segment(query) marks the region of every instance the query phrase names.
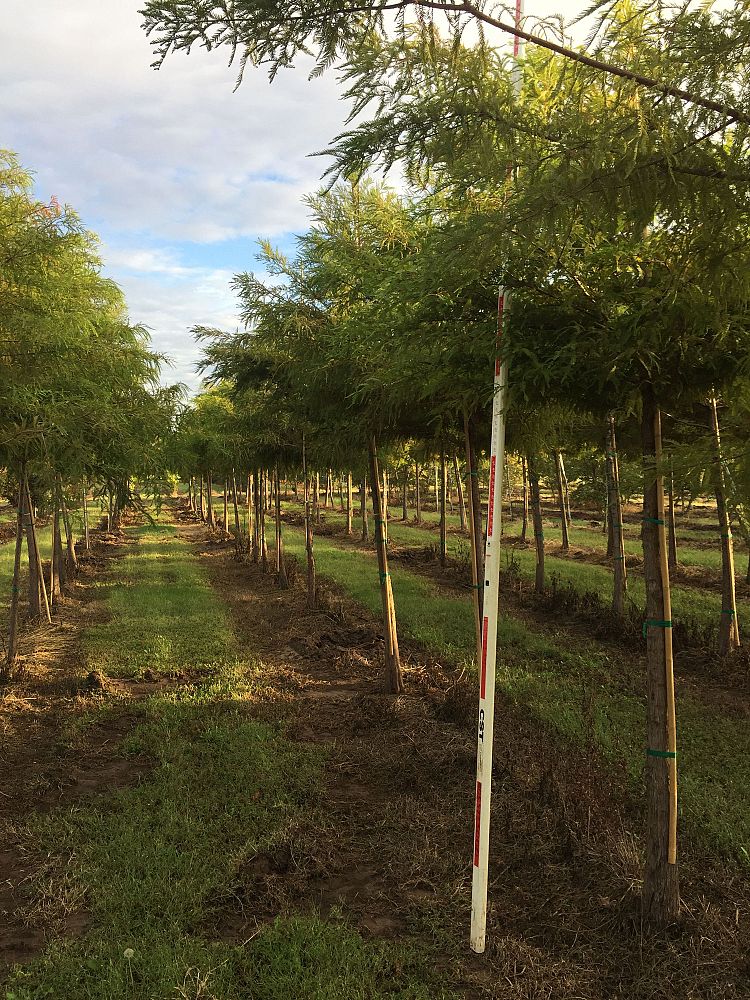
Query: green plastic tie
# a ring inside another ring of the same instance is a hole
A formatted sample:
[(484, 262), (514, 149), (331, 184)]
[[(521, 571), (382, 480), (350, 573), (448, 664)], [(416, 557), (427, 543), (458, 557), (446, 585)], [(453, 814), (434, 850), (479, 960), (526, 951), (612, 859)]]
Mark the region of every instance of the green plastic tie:
[(647, 631), (649, 627), (672, 628), (673, 624), (671, 620), (660, 620), (650, 619), (643, 622), (642, 635), (644, 639), (647, 637)]
[(542, 532), (539, 533), (535, 532), (534, 535), (534, 537), (541, 538), (543, 539), (544, 537), (544, 533)]
[(625, 560), (625, 556), (613, 556), (612, 558), (616, 561), (623, 561)]
[(722, 615), (729, 615), (727, 616), (735, 617), (736, 613), (733, 609), (726, 610), (722, 609), (721, 612)]
[(726, 534), (722, 534), (719, 536), (723, 539), (731, 539), (732, 537), (731, 531), (730, 533)]
[(479, 474), (478, 471), (472, 470), (470, 470), (468, 474), (471, 476), (478, 477)]
[(380, 581), (381, 585), (385, 583), (386, 578), (390, 577), (390, 573), (387, 573), (379, 572)]
[(653, 757), (663, 759), (676, 759), (677, 755), (676, 751), (661, 750), (649, 748), (647, 750), (647, 755)]
[(658, 525), (664, 525), (665, 523), (664, 519), (648, 517), (643, 517), (642, 520), (643, 522)]

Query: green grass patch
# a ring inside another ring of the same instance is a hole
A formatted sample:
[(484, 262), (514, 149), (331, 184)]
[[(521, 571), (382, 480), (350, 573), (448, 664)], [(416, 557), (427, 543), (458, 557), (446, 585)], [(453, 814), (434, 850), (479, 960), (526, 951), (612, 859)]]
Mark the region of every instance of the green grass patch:
[(84, 637), (83, 650), (88, 668), (115, 676), (137, 676), (147, 669), (160, 673), (205, 667), (233, 656), (235, 644), (225, 608), (209, 583), (190, 545), (176, 537), (176, 529), (169, 525), (156, 524), (135, 529), (127, 534), (136, 539), (137, 545), (114, 565), (112, 571), (116, 578), (102, 584), (111, 616), (109, 621), (92, 626)]

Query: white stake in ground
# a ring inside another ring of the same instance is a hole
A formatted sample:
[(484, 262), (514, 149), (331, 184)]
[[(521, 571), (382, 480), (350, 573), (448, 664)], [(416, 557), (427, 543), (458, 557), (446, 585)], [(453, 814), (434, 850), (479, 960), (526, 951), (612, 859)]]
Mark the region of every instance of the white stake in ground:
[[(496, 649), (501, 558), (501, 526), (503, 475), (505, 452), (505, 409), (507, 393), (507, 363), (498, 356), (495, 369), (485, 565), (481, 662), (479, 666), (480, 685), (477, 742), (476, 797), (473, 866), (471, 931), (470, 944), (473, 952), (484, 953), (486, 930), (492, 765), (495, 695)], [(501, 345), (503, 318), (508, 305), (508, 295), (501, 288), (498, 306), (498, 352)]]
[[(499, 294), (497, 344), (494, 385), (487, 526), (485, 557), (481, 661), (479, 668), (480, 687), (477, 738), (476, 790), (470, 945), (473, 951), (482, 954), (485, 949), (486, 936), (492, 772), (499, 589), (501, 558), (501, 528), (506, 416), (508, 373), (507, 361), (503, 359), (503, 323), (510, 304), (510, 295), (501, 287)], [(516, 0), (515, 25), (520, 26), (522, 14), (522, 0)], [(521, 52), (520, 39), (514, 38), (514, 56), (517, 60)], [(517, 71), (514, 83), (516, 94), (520, 92), (521, 74)]]

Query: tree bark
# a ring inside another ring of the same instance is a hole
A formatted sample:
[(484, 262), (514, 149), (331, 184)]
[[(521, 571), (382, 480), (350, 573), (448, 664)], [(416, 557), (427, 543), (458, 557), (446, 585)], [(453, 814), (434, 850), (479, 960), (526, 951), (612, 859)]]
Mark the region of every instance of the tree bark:
[(223, 499), (223, 522), (222, 524), (223, 532), (225, 536), (229, 534), (228, 507), (228, 484), (226, 476), (224, 480)]
[(709, 424), (712, 430), (714, 454), (712, 465), (712, 477), (721, 536), (722, 572), (722, 607), (719, 626), (718, 651), (720, 656), (724, 656), (740, 645), (739, 630), (737, 615), (733, 542), (729, 514), (726, 501), (725, 482), (716, 397), (712, 393), (709, 403)]
[(320, 477), (319, 472), (315, 472), (313, 500), (315, 523), (320, 524)]
[(361, 541), (369, 541), (369, 532), (367, 506), (366, 498), (367, 496), (367, 476), (365, 475), (362, 480), (360, 486), (360, 495), (361, 517), (362, 522)]
[(440, 564), (442, 568), (445, 568), (447, 560), (447, 470), (444, 453), (441, 449), (439, 465), (440, 469), (440, 503), (439, 507), (440, 513)]
[(347, 472), (346, 483), (347, 496), (346, 507), (346, 527), (347, 535), (351, 536), (353, 532), (353, 501), (352, 478), (351, 472)]
[[(37, 603), (41, 596), (41, 604), (39, 608), (43, 608), (48, 623), (52, 622), (50, 600), (45, 580), (32, 499), (27, 478), (26, 485), (26, 493), (28, 521), (27, 532), (27, 542), (29, 551), (30, 579), (32, 575), (31, 569), (32, 559), (37, 582), (36, 591)], [(30, 599), (30, 614), (33, 603)]]
[(90, 549), (90, 540), (89, 521), (87, 501), (87, 496), (88, 490), (86, 482), (84, 481), (82, 492), (82, 507), (84, 536), (84, 545), (87, 553)]
[(462, 481), (459, 468), (458, 456), (454, 454), (453, 461), (454, 474), (457, 486), (458, 501), (459, 507), (460, 527), (464, 533), (467, 529), (467, 513)]
[(625, 559), (622, 506), (619, 484), (619, 470), (616, 441), (616, 430), (614, 416), (610, 414), (608, 421), (608, 450), (607, 454), (608, 472), (607, 478), (608, 486), (608, 504), (613, 542), (613, 612), (620, 618), (624, 617), (627, 586), (627, 579)]
[(313, 530), (311, 511), (310, 490), (310, 481), (307, 471), (306, 449), (305, 440), (303, 436), (302, 455), (304, 490), (305, 522), (305, 536), (307, 567), (307, 608), (312, 609), (316, 608), (317, 604), (316, 569), (314, 557)]
[(398, 643), (395, 608), (388, 565), (386, 537), (382, 530), (385, 524), (384, 511), (381, 492), (380, 472), (378, 463), (376, 438), (373, 434), (369, 443), (370, 472), (372, 488), (373, 512), (375, 523), (375, 541), (380, 581), (385, 639), (386, 684), (388, 692), (397, 694), (403, 691), (403, 684)]
[(421, 491), (420, 488), (420, 468), (419, 463), (415, 462), (415, 518), (417, 524), (422, 524), (422, 519)]
[(234, 525), (235, 546), (238, 556), (241, 552), (242, 548), (242, 536), (239, 513), (238, 495), (235, 470), (233, 468), (232, 473), (232, 497)]
[(402, 520), (404, 523), (408, 521), (408, 491), (409, 469), (408, 465), (404, 468), (404, 473), (402, 485)]
[(664, 513), (663, 483), (659, 467), (661, 459), (661, 434), (660, 415), (652, 387), (648, 384), (642, 388), (641, 438), (643, 458), (644, 486), (642, 538), (646, 592), (646, 609), (647, 735), (646, 784), (647, 800), (646, 862), (643, 889), (643, 914), (645, 920), (662, 925), (675, 921), (679, 914), (679, 880), (676, 856), (676, 737), (672, 651), (671, 604)]
[(260, 480), (261, 486), (260, 495), (259, 524), (259, 536), (261, 563), (263, 572), (267, 573), (269, 569), (268, 546), (267, 546), (265, 517), (267, 508), (268, 478), (267, 470), (263, 469), (260, 472)]
[(572, 516), (570, 508), (570, 497), (569, 482), (567, 477), (563, 455), (560, 452), (560, 468), (563, 482), (564, 502), (566, 516), (569, 527), (572, 525)]
[(62, 515), (66, 538), (67, 563), (66, 574), (73, 577), (77, 571), (78, 567), (78, 563), (72, 529), (72, 525), (64, 495), (61, 481), (60, 483), (60, 498)]
[(206, 516), (205, 513), (204, 481), (204, 477), (201, 472), (200, 479), (199, 502), (199, 515), (201, 522), (205, 523)]
[(57, 498), (53, 500), (54, 506), (52, 517), (52, 546), (50, 568), (50, 585), (49, 589), (50, 599), (53, 606), (57, 604), (61, 596), (63, 582), (63, 567), (62, 548), (60, 534), (60, 526), (59, 511), (57, 507)]
[(543, 594), (545, 587), (545, 553), (539, 475), (536, 466), (536, 457), (530, 452), (527, 456), (528, 477), (530, 485), (532, 520), (534, 530), (536, 557), (535, 590), (536, 594)]
[(670, 453), (669, 460), (668, 505), (668, 536), (669, 558), (668, 563), (670, 572), (674, 572), (678, 567), (677, 543), (676, 534), (676, 518), (674, 496), (674, 478), (672, 458)]
[(275, 518), (276, 540), (276, 563), (277, 585), (281, 589), (287, 590), (289, 586), (285, 563), (283, 548), (282, 526), (281, 515), (281, 501), (279, 483), (279, 474), (278, 467), (276, 467), (275, 474)]
[(565, 507), (563, 479), (562, 476), (562, 462), (559, 450), (555, 449), (553, 453), (556, 477), (558, 501), (558, 505), (560, 513), (562, 540), (561, 547), (563, 552), (568, 552), (570, 547), (569, 543), (568, 522)]
[(26, 499), (25, 492), (25, 468), (19, 477), (19, 487), (17, 497), (17, 515), (12, 589), (9, 613), (7, 653), (4, 668), (0, 673), (0, 680), (8, 681), (12, 678), (17, 656), (21, 560), (24, 529), (24, 510)]
[(527, 539), (528, 522), (529, 512), (529, 492), (528, 487), (527, 464), (526, 456), (522, 456), (522, 528), (520, 537), (520, 541), (525, 544)]
[(213, 509), (213, 484), (211, 471), (209, 470), (207, 477), (207, 515), (209, 527), (214, 529), (215, 523)]

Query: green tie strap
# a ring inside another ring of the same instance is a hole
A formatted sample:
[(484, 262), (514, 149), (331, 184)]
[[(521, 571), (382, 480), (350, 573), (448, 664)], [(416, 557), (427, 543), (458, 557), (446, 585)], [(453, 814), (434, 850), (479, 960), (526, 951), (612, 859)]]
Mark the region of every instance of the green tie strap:
[(390, 577), (390, 573), (379, 572), (380, 581), (381, 585), (384, 584), (386, 579)]
[(647, 637), (647, 631), (649, 627), (672, 628), (673, 624), (671, 620), (652, 620), (650, 619), (643, 622), (642, 635), (644, 639)]
[(726, 610), (722, 609), (721, 612), (722, 615), (727, 615), (731, 617), (735, 617), (736, 616), (736, 612), (732, 609), (730, 609)]
[(656, 525), (665, 525), (665, 520), (658, 518), (647, 517), (643, 517), (642, 520), (645, 523), (650, 523)]
[(647, 756), (663, 759), (676, 759), (677, 755), (676, 751), (661, 750), (649, 748), (647, 750)]

